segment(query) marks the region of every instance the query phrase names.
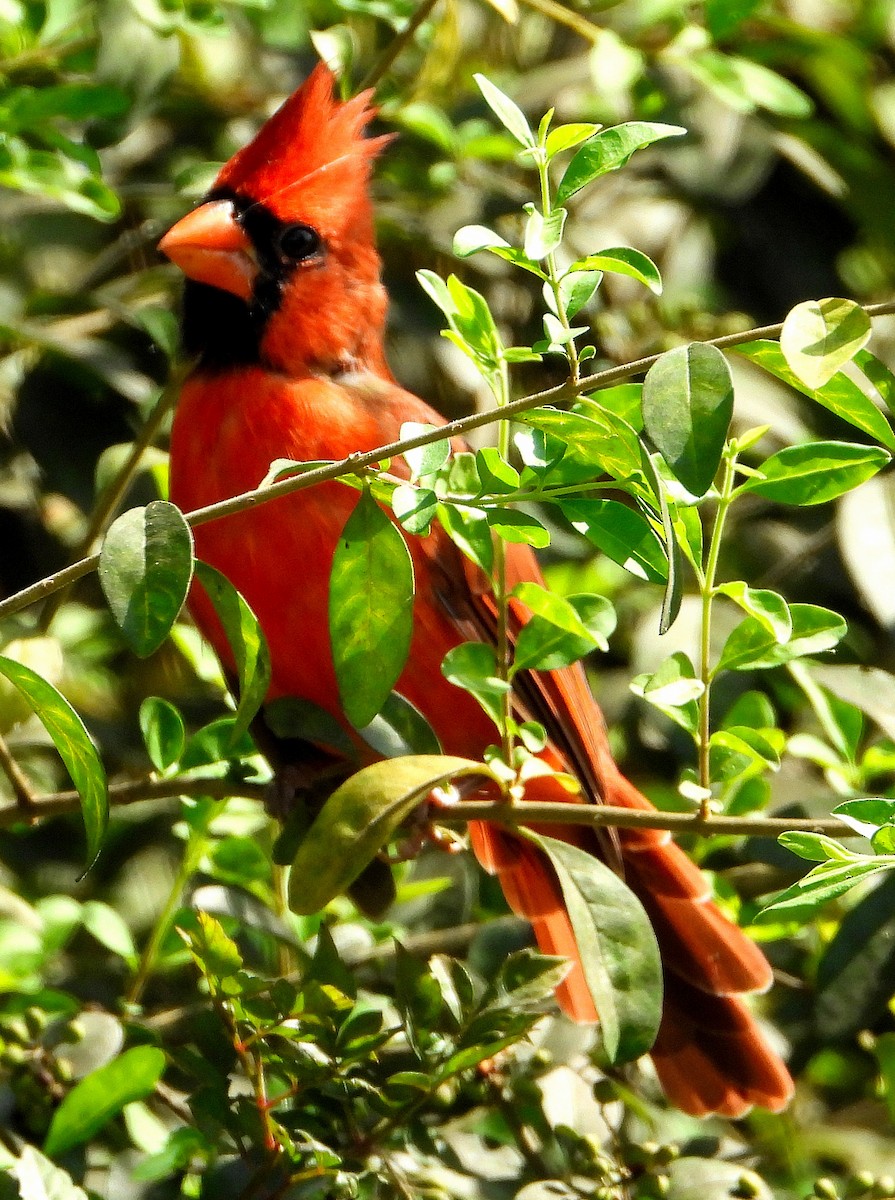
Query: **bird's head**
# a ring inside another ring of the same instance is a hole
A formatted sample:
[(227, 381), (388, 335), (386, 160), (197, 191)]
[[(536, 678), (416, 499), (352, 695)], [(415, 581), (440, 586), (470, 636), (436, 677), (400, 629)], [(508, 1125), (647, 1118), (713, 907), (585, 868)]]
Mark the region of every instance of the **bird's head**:
[(224, 165), (204, 203), (179, 221), (162, 239), (159, 249), (181, 268), (188, 280), (184, 301), (184, 340), (188, 352), (201, 354), (204, 365), (215, 368), (257, 362), (292, 374), (304, 369), (331, 371), (350, 368), (377, 356), (387, 299), (379, 281), (380, 262), (375, 249), (368, 183), (373, 158), (388, 138), (364, 139), (364, 129), (373, 115), (366, 92), (342, 104), (333, 97), (333, 75), (322, 63), (259, 131), (255, 138)]

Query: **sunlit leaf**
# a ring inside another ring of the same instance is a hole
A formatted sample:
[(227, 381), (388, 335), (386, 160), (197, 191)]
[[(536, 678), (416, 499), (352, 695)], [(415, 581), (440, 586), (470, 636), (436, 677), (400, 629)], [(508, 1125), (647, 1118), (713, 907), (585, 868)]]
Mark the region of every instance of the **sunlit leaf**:
[(602, 130), (580, 148), (569, 164), (559, 184), (556, 195), (556, 205), (563, 205), (577, 192), (595, 179), (626, 164), (634, 153), (664, 138), (681, 136), (687, 131), (679, 126), (657, 123), (634, 121)]
[(134, 1047), (79, 1081), (65, 1097), (55, 1112), (45, 1141), (44, 1150), (47, 1155), (57, 1156), (88, 1141), (128, 1104), (152, 1093), (165, 1068), (165, 1055), (156, 1047), (145, 1045)]
[(24, 697), (48, 733), (61, 757), (79, 795), (87, 839), (87, 865), (92, 865), (101, 849), (108, 821), (109, 805), (106, 773), (100, 758), (79, 715), (55, 687), (27, 666), (8, 657), (0, 656), (0, 673), (13, 684)]
[(837, 498), (875, 475), (891, 458), (890, 452), (878, 447), (831, 441), (810, 443), (785, 447), (761, 464), (761, 477), (751, 476), (741, 486), (741, 490), (758, 494), (780, 503), (805, 506), (823, 503)]
[(780, 347), (790, 369), (811, 388), (819, 388), (829, 381), (844, 364), (848, 362), (865, 346), (871, 335), (871, 321), (862, 307), (853, 301), (839, 298), (828, 298), (817, 301), (808, 301), (798, 305), (787, 314), (780, 336)]

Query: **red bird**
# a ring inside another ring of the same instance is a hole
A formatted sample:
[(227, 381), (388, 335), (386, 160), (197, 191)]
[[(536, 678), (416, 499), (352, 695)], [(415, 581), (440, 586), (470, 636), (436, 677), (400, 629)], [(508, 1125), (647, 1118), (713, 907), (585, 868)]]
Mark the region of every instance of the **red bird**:
[[(384, 359), (383, 338), (387, 299), (380, 277), (368, 183), (372, 162), (384, 139), (363, 139), (371, 113), (368, 93), (341, 104), (333, 98), (332, 74), (322, 65), (223, 168), (205, 202), (171, 229), (160, 247), (187, 275), (184, 303), (184, 348), (199, 361), (183, 388), (171, 439), (171, 497), (183, 510), (197, 509), (258, 486), (274, 459), (335, 460), (394, 441), (405, 421), (443, 425), (442, 417), (395, 381)], [(665, 832), (622, 830), (617, 834), (623, 874), (651, 918), (662, 952), (665, 981), (664, 1017), (651, 1055), (668, 1098), (688, 1113), (740, 1116), (755, 1104), (779, 1111), (791, 1096), (792, 1082), (782, 1062), (765, 1043), (740, 994), (767, 990), (772, 974), (763, 954), (712, 904), (704, 877)], [(230, 578), (255, 610), (269, 643), (274, 673), (270, 697), (299, 696), (325, 709), (356, 739), (342, 714), (330, 649), (327, 614), (330, 568), (337, 540), (357, 495), (340, 483), (325, 483), (196, 529), (196, 553)], [(414, 628), (410, 656), (396, 689), (425, 714), (447, 753), (480, 760), (496, 729), (474, 699), (444, 679), (439, 667), (447, 651), (465, 641), (494, 639), (494, 596), (442, 530), (435, 526), (430, 536), (408, 539), (415, 570)], [(587, 801), (649, 810), (651, 804), (621, 775), (610, 754), (601, 717), (580, 667), (524, 674), (525, 715), (539, 720), (549, 733), (548, 761), (580, 778)], [(530, 921), (543, 952), (568, 956), (575, 966), (556, 994), (565, 1013), (583, 1023), (597, 1018), (557, 879), (537, 848), (489, 825), (471, 828), (474, 849), (484, 868), (498, 875), (510, 908)], [(197, 591), (191, 601), (196, 618), (226, 664), (233, 659), (206, 597)], [(534, 557), (525, 546), (507, 545), (508, 584), (540, 578)], [(531, 782), (526, 798), (544, 801), (571, 799), (551, 776)], [(592, 831), (563, 827), (549, 831), (600, 856), (600, 845)]]

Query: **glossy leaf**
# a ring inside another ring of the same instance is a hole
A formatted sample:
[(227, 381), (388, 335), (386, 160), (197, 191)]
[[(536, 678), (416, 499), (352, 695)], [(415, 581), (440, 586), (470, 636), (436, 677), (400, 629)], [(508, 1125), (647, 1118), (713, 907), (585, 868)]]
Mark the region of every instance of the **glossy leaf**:
[(664, 584), (668, 574), (667, 559), (661, 544), (650, 524), (639, 511), (615, 500), (597, 500), (570, 498), (559, 502), (562, 512), (576, 530), (582, 534), (608, 556), (638, 578)]
[(225, 576), (204, 562), (196, 562), (196, 575), (212, 604), (224, 630), (236, 665), (239, 687), (239, 698), (231, 737), (233, 745), (244, 735), (267, 695), (271, 678), (271, 661), (266, 639), (255, 615), (244, 598)]
[(848, 629), (845, 620), (835, 612), (821, 607), (803, 604), (792, 604), (790, 608), (792, 631), (787, 643), (781, 644), (763, 621), (753, 616), (748, 617), (731, 632), (722, 651), (716, 670), (727, 669), (734, 670), (767, 669), (797, 658), (820, 653), (833, 648), (845, 635)]
[(167, 636), (186, 599), (193, 572), (193, 535), (179, 509), (166, 501), (156, 500), (144, 507), (129, 510), (115, 521), (106, 535), (100, 554), (99, 579), (114, 619), (134, 652), (144, 658), (156, 651)]
[(602, 130), (578, 150), (569, 164), (560, 182), (556, 195), (556, 205), (563, 205), (576, 193), (595, 179), (626, 164), (635, 152), (665, 138), (681, 136), (687, 131), (679, 126), (656, 123), (634, 121)]
[(862, 858), (846, 863), (821, 863), (795, 884), (778, 894), (771, 903), (760, 911), (754, 919), (759, 923), (782, 920), (793, 920), (801, 922), (811, 917), (820, 907), (844, 894), (858, 883), (876, 874), (895, 868), (895, 856), (888, 858)]
[[(595, 648), (608, 649), (607, 638), (615, 629), (615, 615), (611, 604), (606, 598), (591, 595), (562, 597), (539, 588), (537, 584), (521, 584), (513, 591), (535, 614), (522, 628), (516, 642), (512, 673), (525, 669), (552, 670), (576, 662)], [(535, 589), (542, 594), (539, 600), (535, 593)]]
[[(735, 351), (771, 374), (792, 386), (853, 426), (860, 429), (891, 449), (895, 449), (895, 433), (884, 415), (873, 401), (850, 376), (839, 370), (820, 388), (810, 387), (791, 370), (777, 341), (761, 340), (736, 346)], [(856, 363), (866, 371), (872, 385), (879, 389), (886, 388), (888, 380), (869, 362), (873, 357), (863, 350), (856, 358)], [(885, 400), (889, 392), (880, 390), (881, 397)]]
[(694, 667), (687, 655), (682, 652), (675, 652), (652, 674), (643, 674), (634, 678), (630, 685), (632, 692), (645, 700), (689, 732), (695, 734), (698, 720), (697, 701), (704, 691), (704, 685), (696, 676)]
[(366, 490), (346, 522), (335, 552), (330, 582), (329, 617), (333, 658), (343, 712), (357, 729), (368, 725), (379, 712), (402, 672), (409, 650), (413, 621), (413, 564), (404, 538)]
[(720, 585), (716, 589), (717, 593), (729, 597), (745, 611), (756, 618), (780, 644), (787, 642), (792, 632), (792, 619), (789, 607), (783, 597), (777, 593), (766, 589), (753, 589), (740, 580)]
[(662, 284), (660, 272), (653, 261), (644, 253), (629, 247), (615, 247), (595, 253), (575, 262), (569, 269), (569, 273), (584, 271), (603, 271), (628, 276), (641, 282), (657, 295), (662, 294)]
[(55, 687), (27, 666), (5, 656), (0, 656), (0, 673), (18, 689), (46, 730), (60, 755), (79, 795), (87, 839), (87, 865), (92, 865), (100, 851), (107, 826), (109, 811), (108, 786), (103, 764), (79, 715)]
[(559, 439), (566, 447), (565, 464), (579, 463), (590, 468), (596, 474), (603, 471), (620, 480), (640, 471), (641, 460), (640, 446), (635, 431), (613, 412), (601, 409), (594, 401), (584, 401), (581, 406), (583, 411), (565, 412), (549, 407), (540, 408), (519, 414), (518, 418), (521, 423), (541, 429)]
[(858, 304), (850, 300), (838, 298), (828, 298), (817, 301), (808, 301), (798, 305), (789, 312), (783, 324), (780, 336), (780, 347), (788, 365), (795, 375), (810, 387), (819, 388), (829, 381), (844, 364), (848, 362), (865, 346), (871, 335), (870, 318)]
[(780, 503), (806, 506), (823, 503), (837, 498), (872, 477), (890, 461), (891, 455), (882, 448), (842, 442), (814, 442), (786, 447), (767, 459), (760, 467), (762, 477), (749, 477), (740, 490), (754, 493)]
[(126, 1051), (117, 1058), (81, 1079), (65, 1097), (54, 1113), (44, 1146), (45, 1153), (50, 1156), (60, 1155), (88, 1141), (128, 1104), (152, 1094), (165, 1068), (165, 1054), (155, 1046), (141, 1045)]
[(494, 532), (507, 542), (524, 544), (543, 549), (550, 544), (550, 533), (538, 519), (526, 512), (505, 507), (499, 507), (487, 511), (488, 522)]
[(729, 369), (722, 353), (715, 347), (700, 342), (666, 352), (650, 369), (644, 381), (642, 403), (645, 430), (678, 480), (695, 496), (702, 496), (710, 487), (720, 464), (733, 410), (733, 387)]
[(393, 691), (386, 700), (380, 711), (371, 723), (359, 731), (364, 740), (385, 758), (394, 758), (409, 755), (438, 755), (443, 752), (438, 737), (422, 713), (404, 697)]
[(492, 645), (480, 642), (466, 642), (452, 649), (444, 658), (441, 669), (445, 677), (452, 683), (473, 695), (484, 710), (499, 727), (501, 720), (503, 698), (509, 690), (509, 684), (498, 676), (496, 652)]
[(631, 1061), (649, 1050), (657, 1034), (662, 1008), (662, 971), (657, 942), (651, 924), (635, 895), (611, 869), (586, 852), (563, 841), (526, 831), (526, 835), (544, 850), (557, 874), (578, 945), (587, 982), (600, 1018), (604, 1046), (611, 1063)]
[(570, 149), (591, 137), (599, 130), (600, 125), (589, 123), (569, 123), (557, 127), (550, 131), (545, 142), (545, 150), (548, 161), (558, 154)]
[(365, 768), (351, 777), (330, 796), (303, 839), (292, 865), (289, 883), (289, 903), (294, 912), (308, 914), (316, 912), (349, 887), (382, 847), (386, 845), (398, 827), (435, 787), (454, 776), (482, 773), (482, 766), (462, 758), (424, 755), (382, 760)]
[(519, 107), (483, 74), (474, 74), (474, 78), (486, 102), (504, 126), (521, 145), (533, 148), (537, 143), (527, 120)]
[(483, 509), (457, 504), (439, 504), (437, 511), (439, 521), (454, 542), (467, 557), (488, 575), (493, 565), (493, 542), (487, 517)]
[[(413, 480), (436, 472), (442, 468), (450, 457), (451, 447), (449, 439), (443, 439), (406, 451), (404, 457), (410, 468)], [(400, 426), (399, 439), (403, 441), (434, 431), (437, 427), (430, 424), (414, 422), (405, 422)]]

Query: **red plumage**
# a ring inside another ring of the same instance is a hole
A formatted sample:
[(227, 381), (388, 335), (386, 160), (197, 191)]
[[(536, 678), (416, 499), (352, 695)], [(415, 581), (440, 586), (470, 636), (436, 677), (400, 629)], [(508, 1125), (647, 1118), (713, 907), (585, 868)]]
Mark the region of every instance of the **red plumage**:
[[(363, 130), (371, 115), (366, 93), (342, 105), (332, 97), (332, 76), (322, 65), (221, 171), (208, 203), (175, 226), (161, 246), (194, 282), (186, 300), (186, 329), (201, 362), (184, 386), (171, 439), (171, 496), (186, 511), (258, 486), (273, 459), (337, 459), (396, 440), (403, 422), (444, 423), (437, 412), (393, 381), (381, 348), (387, 299), (380, 283), (367, 184), (373, 157), (384, 139), (363, 140)], [(625, 878), (649, 912), (662, 952), (667, 996), (653, 1059), (669, 1098), (687, 1112), (741, 1116), (753, 1103), (779, 1110), (791, 1096), (791, 1081), (781, 1061), (765, 1043), (739, 994), (766, 990), (772, 975), (763, 954), (712, 903), (703, 876), (665, 832), (619, 830), (617, 843)], [(226, 574), (251, 603), (268, 638), (273, 666), (271, 696), (296, 695), (322, 706), (351, 733), (341, 711), (329, 644), (327, 617), (330, 566), (339, 533), (356, 499), (347, 487), (329, 482), (196, 530), (197, 554)], [(443, 679), (439, 666), (447, 651), (464, 641), (494, 637), (494, 602), (486, 581), (465, 561), (443, 531), (435, 527), (429, 537), (408, 539), (415, 570), (414, 631), (408, 663), (396, 687), (427, 716), (447, 752), (477, 759), (495, 738), (494, 727), (472, 698)], [(610, 754), (601, 716), (579, 667), (526, 675), (521, 704), (549, 730), (548, 762), (579, 777), (585, 794), (574, 798), (549, 776), (530, 783), (530, 799), (614, 804), (644, 810), (652, 806), (620, 773)], [(530, 920), (542, 950), (568, 956), (576, 965), (556, 993), (564, 1010), (579, 1022), (597, 1019), (556, 876), (536, 848), (492, 826), (471, 826), (473, 848), (486, 869), (498, 875), (510, 907)], [(226, 663), (231, 656), (208, 602), (198, 591), (191, 602), (200, 624)], [(509, 583), (541, 578), (530, 550), (510, 544), (507, 549)], [(548, 831), (599, 856), (603, 842), (584, 828), (558, 827)], [(528, 614), (514, 601), (511, 622), (518, 629)], [(303, 256), (290, 258), (287, 248), (301, 243)]]

